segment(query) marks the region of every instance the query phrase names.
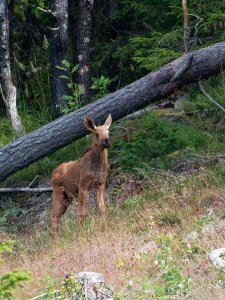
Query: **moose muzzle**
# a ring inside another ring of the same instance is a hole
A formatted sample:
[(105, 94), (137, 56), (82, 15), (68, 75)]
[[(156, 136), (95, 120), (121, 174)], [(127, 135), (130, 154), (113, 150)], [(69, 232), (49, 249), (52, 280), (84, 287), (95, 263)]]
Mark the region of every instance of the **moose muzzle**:
[(104, 148), (108, 148), (110, 145), (109, 139), (105, 139), (102, 141), (102, 145)]

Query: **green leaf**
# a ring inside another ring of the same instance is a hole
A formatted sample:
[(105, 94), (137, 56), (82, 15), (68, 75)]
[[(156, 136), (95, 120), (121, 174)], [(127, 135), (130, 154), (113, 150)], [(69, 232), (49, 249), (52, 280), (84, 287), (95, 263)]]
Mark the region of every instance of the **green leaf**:
[(72, 68), (71, 73), (73, 74), (78, 70), (79, 66), (79, 64), (76, 65)]
[(65, 75), (60, 75), (57, 77), (68, 80), (70, 79)]

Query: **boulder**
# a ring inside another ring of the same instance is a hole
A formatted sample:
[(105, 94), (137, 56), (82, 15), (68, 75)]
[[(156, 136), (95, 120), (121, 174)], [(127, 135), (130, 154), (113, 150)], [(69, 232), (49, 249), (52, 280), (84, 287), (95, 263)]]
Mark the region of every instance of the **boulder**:
[(225, 266), (225, 248), (220, 248), (215, 250), (214, 249), (211, 253), (210, 252), (208, 256), (210, 261), (216, 266), (214, 267), (220, 268), (224, 268)]

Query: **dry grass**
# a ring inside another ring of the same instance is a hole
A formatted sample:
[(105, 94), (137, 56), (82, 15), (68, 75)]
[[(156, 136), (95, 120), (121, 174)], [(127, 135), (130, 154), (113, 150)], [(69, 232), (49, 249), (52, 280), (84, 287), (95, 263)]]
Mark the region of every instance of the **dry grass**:
[[(171, 235), (174, 242), (175, 252), (182, 250), (180, 240), (184, 241), (186, 254), (178, 261), (182, 269), (183, 274), (192, 278), (190, 293), (190, 299), (225, 299), (225, 291), (218, 283), (221, 275), (208, 261), (207, 254), (210, 250), (224, 246), (225, 234), (225, 221), (220, 219), (223, 213), (224, 207), (225, 192), (224, 187), (216, 187), (210, 179), (210, 170), (204, 169), (199, 173), (189, 178), (182, 176), (167, 173), (146, 179), (141, 189), (138, 180), (130, 179), (130, 186), (135, 187), (128, 190), (127, 176), (118, 180), (117, 186), (110, 188), (108, 197), (111, 203), (104, 218), (97, 217), (95, 209), (89, 207), (89, 215), (78, 237), (75, 231), (75, 218), (74, 214), (75, 206), (71, 207), (62, 224), (60, 240), (54, 245), (49, 238), (49, 232), (39, 228), (31, 228), (30, 232), (16, 238), (20, 245), (14, 255), (7, 256), (1, 268), (1, 273), (17, 268), (27, 269), (32, 272), (33, 281), (26, 284), (24, 288), (18, 292), (19, 299), (29, 299), (45, 288), (50, 279), (64, 277), (66, 273), (81, 271), (94, 271), (104, 273), (107, 282), (117, 287), (122, 291), (126, 291), (130, 281), (132, 280), (134, 290), (140, 288), (140, 283), (144, 280), (150, 284), (161, 281), (157, 268), (154, 264), (157, 255), (161, 250), (158, 240), (159, 235)], [(176, 224), (176, 217), (174, 224), (164, 223), (160, 224), (158, 220), (163, 216), (165, 220), (171, 218), (170, 211), (175, 213), (181, 224)], [(188, 241), (186, 236), (193, 230), (197, 232), (197, 236), (194, 240)], [(136, 204), (128, 199), (136, 194), (140, 197), (140, 203)], [(126, 297), (126, 299), (152, 299), (144, 296), (136, 298), (134, 292)], [(128, 198), (126, 209), (122, 206), (121, 199)], [(203, 213), (207, 218), (201, 220)], [(196, 254), (192, 248), (197, 246)]]

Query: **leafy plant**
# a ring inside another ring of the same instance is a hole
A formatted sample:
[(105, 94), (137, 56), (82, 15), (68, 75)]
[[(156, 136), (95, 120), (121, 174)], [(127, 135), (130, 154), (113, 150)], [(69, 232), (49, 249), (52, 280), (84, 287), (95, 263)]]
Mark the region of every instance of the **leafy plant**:
[(109, 79), (109, 78), (102, 75), (100, 78), (93, 78), (93, 83), (91, 87), (96, 93), (94, 97), (94, 101), (95, 100), (104, 96), (108, 94), (109, 92), (108, 88), (112, 80)]
[(67, 274), (63, 280), (63, 282), (60, 282), (52, 278), (48, 278), (49, 285), (47, 289), (40, 295), (35, 297), (35, 299), (47, 299), (51, 300), (62, 299), (81, 299), (82, 295), (82, 286), (79, 278), (73, 273), (69, 274)]
[[(17, 288), (23, 287), (22, 286), (22, 282), (31, 280), (30, 276), (27, 272), (19, 270), (14, 270), (3, 274), (0, 278), (0, 299), (3, 300), (13, 300), (17, 298), (13, 295)], [(10, 240), (0, 244), (0, 251), (1, 257), (3, 253), (10, 253), (13, 251), (13, 247), (14, 241)], [(1, 263), (2, 261), (2, 256), (1, 258)]]
[(204, 214), (202, 215), (198, 218), (195, 219), (195, 224), (198, 231), (201, 232), (206, 224), (208, 224), (213, 220), (213, 216), (212, 215)]
[(69, 61), (65, 60), (63, 60), (60, 66), (57, 66), (58, 69), (63, 71), (64, 73), (65, 74), (58, 76), (61, 78), (67, 81), (67, 86), (70, 92), (70, 95), (64, 95), (63, 98), (67, 103), (67, 107), (64, 108), (60, 111), (63, 113), (67, 113), (76, 110), (82, 106), (81, 98), (80, 98), (83, 93), (83, 91), (80, 84), (78, 84), (73, 81), (73, 77), (74, 75), (77, 71), (79, 67), (79, 65), (77, 65), (73, 66)]
[(174, 245), (173, 240), (168, 236), (164, 236), (160, 238), (160, 240), (162, 249), (155, 262), (161, 274), (161, 278), (164, 282), (164, 284), (160, 286), (155, 285), (155, 294), (156, 298), (161, 298), (166, 295), (179, 295), (177, 294), (183, 295), (188, 293), (191, 280), (192, 279), (188, 277), (184, 277), (181, 273), (181, 268), (177, 264), (176, 257), (174, 254)]
[(21, 210), (16, 207), (7, 207), (9, 208), (4, 208), (4, 209), (0, 215), (0, 227), (4, 227), (6, 226), (13, 225), (9, 223), (10, 218), (16, 217), (20, 211)]

